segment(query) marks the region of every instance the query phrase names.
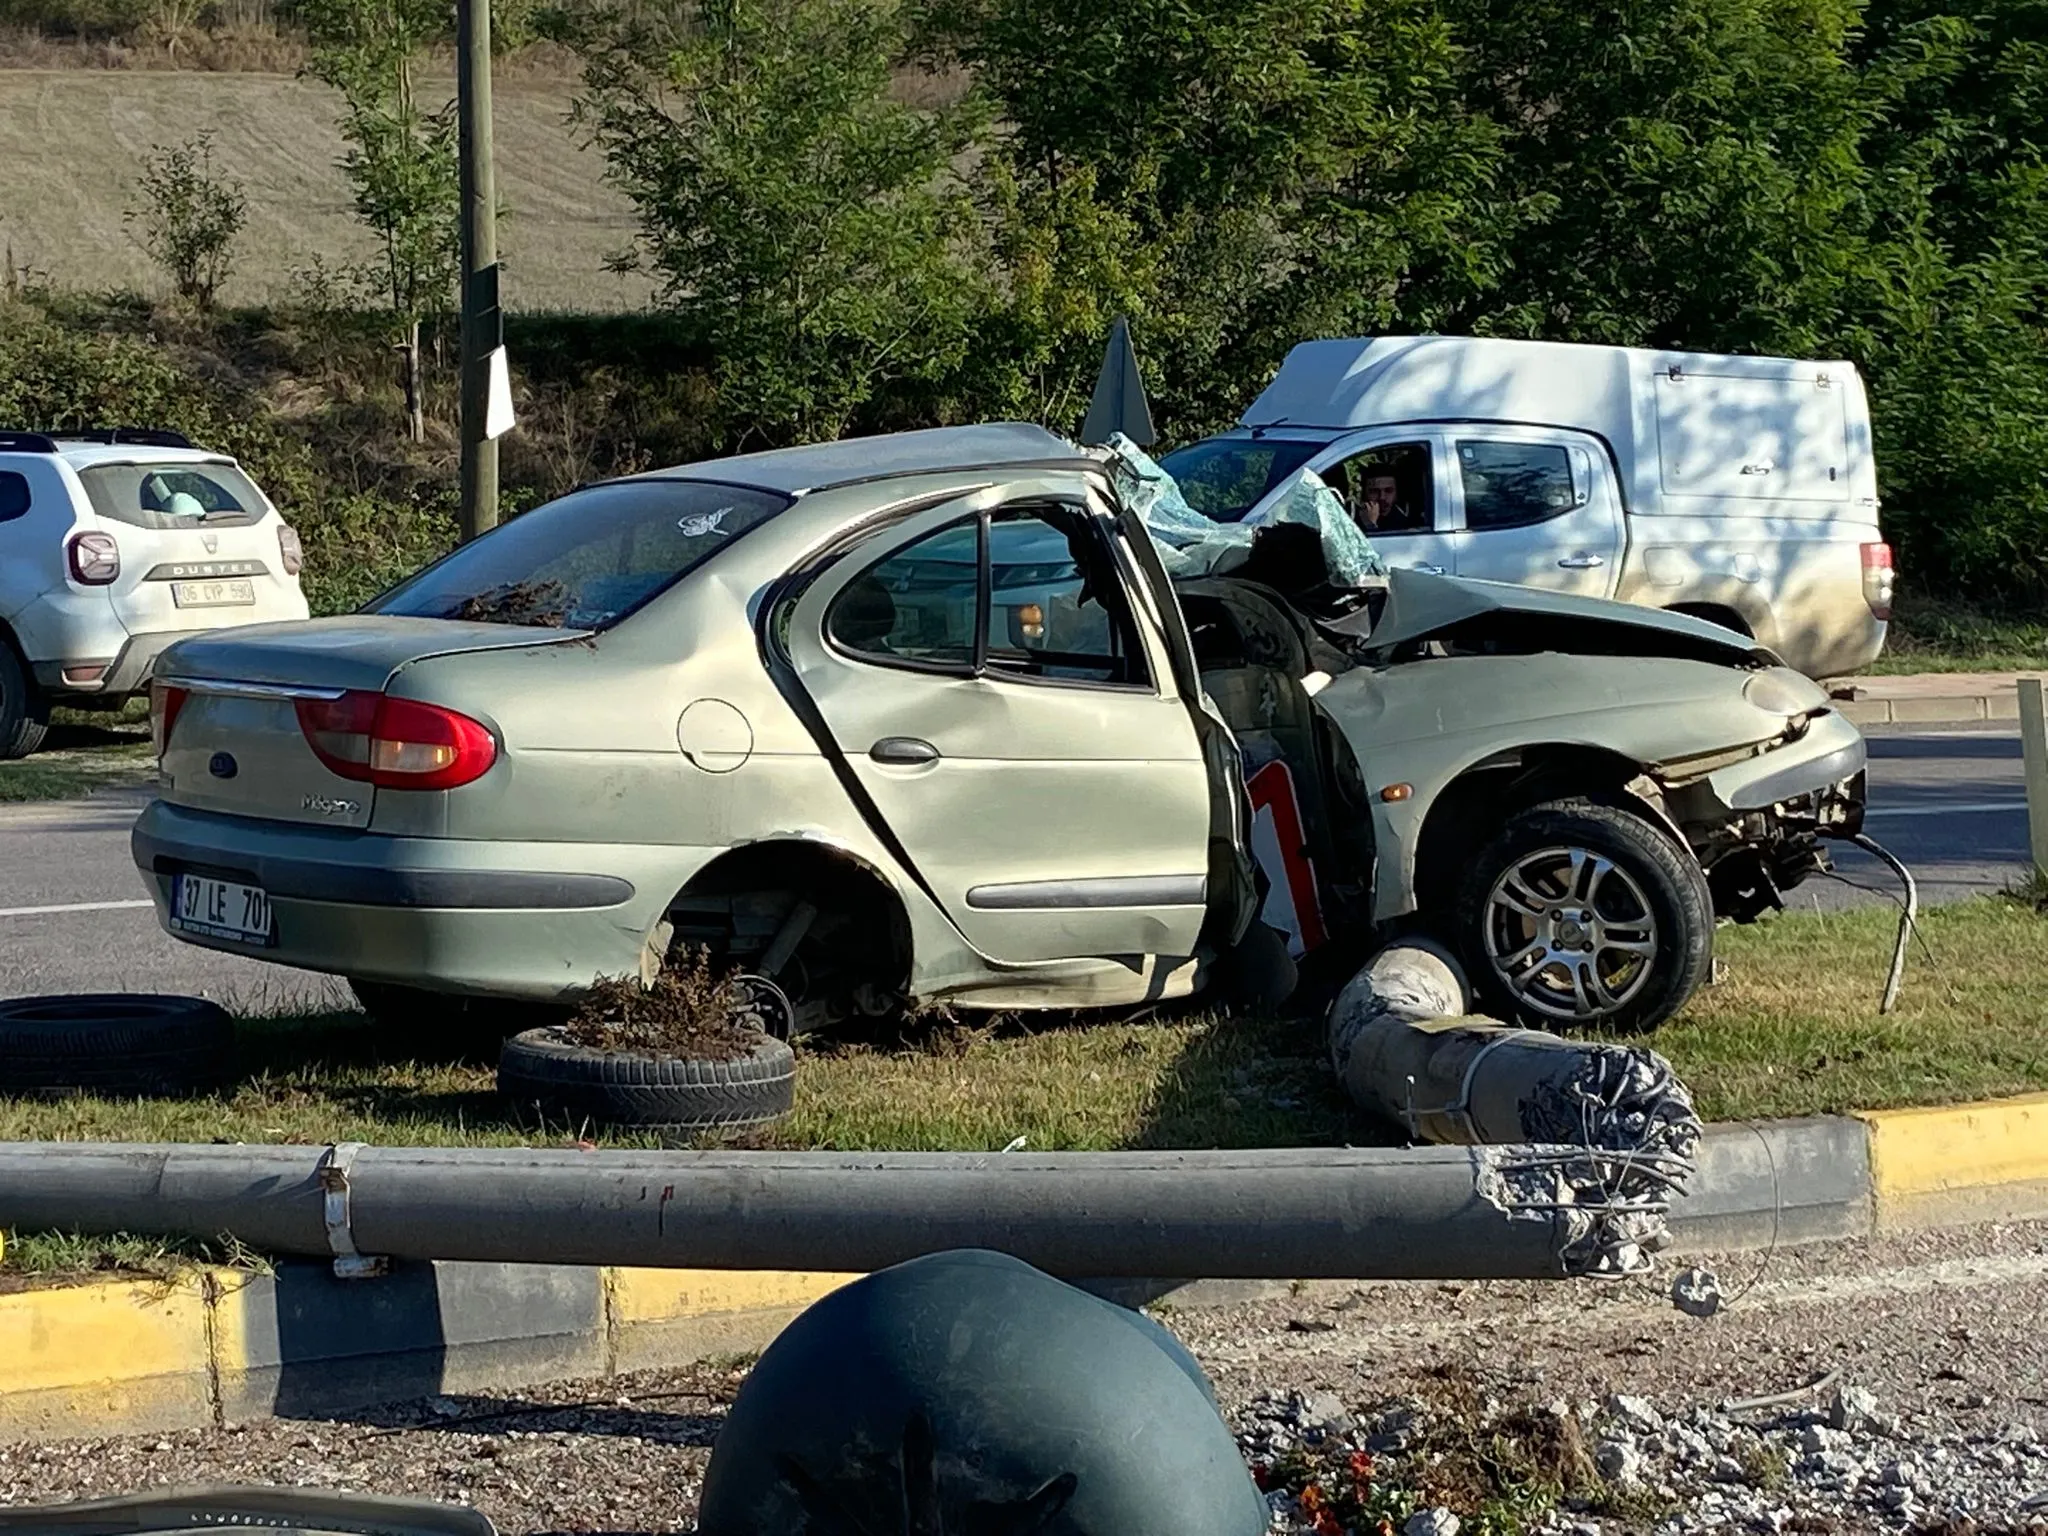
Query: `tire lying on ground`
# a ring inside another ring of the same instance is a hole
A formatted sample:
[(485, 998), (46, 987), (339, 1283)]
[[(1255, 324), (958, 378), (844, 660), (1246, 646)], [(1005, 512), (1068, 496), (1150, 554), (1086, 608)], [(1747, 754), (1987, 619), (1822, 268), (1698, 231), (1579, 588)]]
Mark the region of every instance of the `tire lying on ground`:
[(763, 1032), (753, 1037), (751, 1049), (728, 1059), (666, 1056), (628, 1051), (608, 1051), (575, 1044), (560, 1026), (525, 1031), (506, 1042), (499, 1067), (499, 1088), (517, 1117), (527, 1123), (574, 1131), (587, 1126), (679, 1136), (763, 1125), (784, 1117), (792, 1108), (795, 1065), (790, 1045)]
[(177, 1096), (217, 1088), (231, 1076), (235, 1033), (231, 1017), (218, 1005), (201, 998), (148, 994), (86, 994), (0, 1000), (0, 1093), (35, 1097), (79, 1093), (113, 1097)]

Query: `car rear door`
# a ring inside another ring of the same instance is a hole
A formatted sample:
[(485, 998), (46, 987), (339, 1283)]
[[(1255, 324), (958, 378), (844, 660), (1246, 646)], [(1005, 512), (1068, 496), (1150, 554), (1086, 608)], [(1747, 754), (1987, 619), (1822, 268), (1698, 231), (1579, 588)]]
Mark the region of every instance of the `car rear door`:
[(898, 522), (844, 554), (796, 600), (783, 644), (865, 811), (960, 930), (986, 956), (1026, 963), (1070, 957), (1193, 954), (1205, 918), (1211, 808), (1208, 767), (1187, 704), (1180, 698), (1164, 641), (1145, 606), (1131, 601), (1131, 573), (1101, 509), (1088, 506), (1081, 486), (1046, 480), (996, 487)]
[(1605, 598), (1613, 594), (1621, 567), (1625, 536), (1621, 504), (1604, 450), (1579, 434), (1513, 427), (1455, 427), (1449, 432), (1452, 471), (1447, 488), (1456, 500), (1464, 532), (1455, 566), (1457, 575)]

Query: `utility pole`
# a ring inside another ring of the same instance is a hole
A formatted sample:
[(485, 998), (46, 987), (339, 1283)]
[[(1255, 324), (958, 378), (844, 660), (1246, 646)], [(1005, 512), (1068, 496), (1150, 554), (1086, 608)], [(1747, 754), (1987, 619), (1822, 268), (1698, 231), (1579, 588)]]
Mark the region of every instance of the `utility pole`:
[(461, 226), (460, 407), (460, 533), (465, 542), (491, 529), (498, 522), (498, 435), (510, 422), (492, 422), (493, 372), (505, 369), (497, 264), (491, 92), (491, 40), (489, 0), (457, 0), (459, 145)]

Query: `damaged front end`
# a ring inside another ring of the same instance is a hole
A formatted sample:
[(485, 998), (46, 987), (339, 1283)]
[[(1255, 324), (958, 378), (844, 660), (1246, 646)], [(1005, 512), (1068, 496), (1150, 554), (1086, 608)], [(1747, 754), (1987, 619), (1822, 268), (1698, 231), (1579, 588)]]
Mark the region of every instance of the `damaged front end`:
[(1866, 749), (1860, 731), (1833, 711), (1825, 708), (1789, 715), (1785, 732), (1776, 738), (1708, 758), (1653, 764), (1649, 770), (1666, 810), (1706, 872), (1717, 915), (1744, 923), (1784, 906), (1783, 894), (1830, 867), (1825, 841), (1850, 839), (1861, 833), (1866, 803)]

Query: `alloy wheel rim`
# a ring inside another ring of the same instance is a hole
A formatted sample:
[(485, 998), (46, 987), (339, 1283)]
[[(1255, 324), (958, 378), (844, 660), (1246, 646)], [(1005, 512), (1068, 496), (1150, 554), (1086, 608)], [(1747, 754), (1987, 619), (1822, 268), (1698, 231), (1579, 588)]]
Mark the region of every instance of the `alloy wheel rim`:
[(1522, 855), (1492, 883), (1485, 903), (1483, 937), (1486, 956), (1498, 977), (1518, 1001), (1546, 1016), (1576, 1022), (1595, 1021), (1623, 1009), (1646, 986), (1659, 950), (1659, 931), (1647, 897), (1637, 880), (1612, 860), (1584, 848), (1557, 845)]

